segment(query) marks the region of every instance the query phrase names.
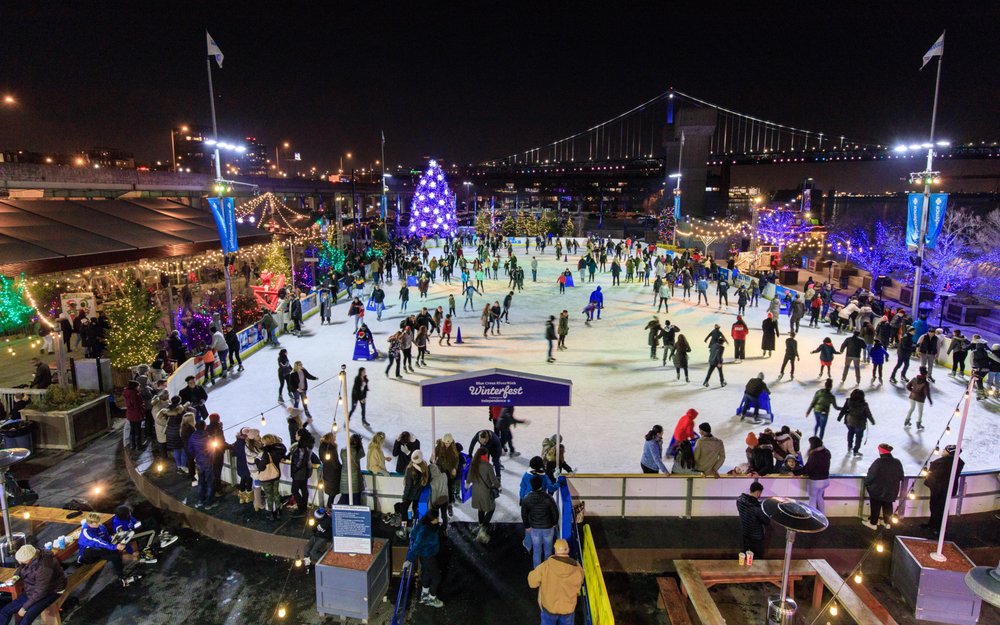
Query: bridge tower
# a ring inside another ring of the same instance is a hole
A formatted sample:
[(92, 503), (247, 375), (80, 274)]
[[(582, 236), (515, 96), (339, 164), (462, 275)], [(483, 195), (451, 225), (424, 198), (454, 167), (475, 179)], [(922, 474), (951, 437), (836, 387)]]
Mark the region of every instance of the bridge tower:
[[(679, 109), (665, 127), (663, 143), (665, 150), (665, 176), (676, 173), (680, 158), (681, 188), (681, 215), (706, 216), (706, 188), (708, 169), (706, 163), (710, 154), (711, 140), (717, 125), (718, 110), (714, 108), (699, 108), (688, 106)], [(665, 178), (665, 201), (672, 202), (673, 180)], [(682, 133), (684, 139), (682, 151), (681, 146)]]

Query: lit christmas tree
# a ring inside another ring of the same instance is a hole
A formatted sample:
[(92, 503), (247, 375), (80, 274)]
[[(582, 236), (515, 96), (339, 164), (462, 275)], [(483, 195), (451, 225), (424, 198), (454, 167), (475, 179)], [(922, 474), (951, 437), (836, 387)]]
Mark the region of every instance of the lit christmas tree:
[(421, 237), (449, 236), (454, 232), (457, 226), (454, 195), (448, 185), (443, 171), (436, 160), (431, 159), (428, 168), (420, 179), (411, 205), (409, 234)]
[(19, 285), (15, 286), (14, 280), (0, 275), (0, 330), (5, 331), (14, 330), (23, 326), (29, 322), (35, 314), (34, 309), (25, 303), (23, 292), (25, 288), (23, 276)]
[(268, 245), (261, 263), (261, 269), (271, 272), (275, 277), (279, 275), (284, 275), (286, 279), (286, 283), (289, 283), (291, 276), (291, 272), (287, 248), (281, 243), (276, 241)]
[(107, 308), (110, 325), (107, 337), (109, 354), (113, 367), (126, 368), (152, 362), (156, 355), (159, 341), (164, 334), (160, 325), (160, 311), (151, 303), (147, 293), (135, 287), (130, 287), (123, 297), (115, 301), (114, 305)]

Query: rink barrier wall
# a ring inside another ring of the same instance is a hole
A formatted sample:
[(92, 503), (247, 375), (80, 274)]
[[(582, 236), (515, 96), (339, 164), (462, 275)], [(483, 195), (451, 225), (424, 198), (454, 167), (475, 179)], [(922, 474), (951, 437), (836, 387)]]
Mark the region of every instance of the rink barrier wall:
[[(730, 476), (710, 477), (683, 475), (623, 474), (577, 474), (568, 477), (573, 499), (585, 502), (587, 515), (629, 517), (668, 516), (679, 517), (738, 516), (734, 501), (755, 480), (763, 483), (766, 496), (783, 496), (806, 501), (808, 479), (796, 476), (768, 476), (764, 477)], [(958, 494), (952, 501), (951, 513), (960, 515), (1000, 510), (1000, 470), (964, 473), (958, 479)], [(827, 517), (868, 517), (868, 505), (863, 476), (831, 475), (825, 499)], [(907, 475), (903, 485), (903, 497), (916, 482), (915, 499), (905, 499), (903, 516), (921, 517), (929, 516), (929, 492), (922, 486), (923, 478)]]

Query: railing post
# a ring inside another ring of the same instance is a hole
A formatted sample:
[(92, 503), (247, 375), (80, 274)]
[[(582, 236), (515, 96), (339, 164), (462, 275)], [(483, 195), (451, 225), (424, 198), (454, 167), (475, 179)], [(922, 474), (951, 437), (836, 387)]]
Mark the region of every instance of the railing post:
[(622, 478), (621, 497), (621, 517), (624, 518), (625, 516), (625, 506), (626, 488), (627, 478)]
[(685, 512), (687, 518), (691, 518), (693, 510), (693, 490), (694, 478), (690, 477), (685, 478), (686, 484), (686, 491)]

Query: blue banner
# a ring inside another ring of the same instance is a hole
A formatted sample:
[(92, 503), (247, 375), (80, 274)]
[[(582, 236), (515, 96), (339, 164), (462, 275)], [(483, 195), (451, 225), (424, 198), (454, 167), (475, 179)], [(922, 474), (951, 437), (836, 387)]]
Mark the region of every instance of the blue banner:
[(674, 216), (675, 222), (679, 222), (681, 217), (680, 207), (681, 199), (679, 194), (674, 194)]
[(233, 197), (225, 197), (221, 198), (211, 197), (208, 199), (214, 220), (216, 224), (220, 239), (222, 250), (224, 254), (230, 254), (236, 252), (238, 247), (234, 201)]
[(421, 381), (421, 405), (426, 407), (433, 406), (480, 406), (501, 405), (524, 406), (569, 406), (572, 381), (499, 369), (490, 369), (436, 378)]
[[(948, 193), (935, 193), (929, 195), (929, 210), (927, 230), (924, 242), (926, 249), (934, 249), (937, 240), (941, 232), (946, 213)], [(911, 250), (915, 250), (918, 246), (924, 199), (922, 193), (912, 193), (908, 195), (906, 243)]]
[(928, 227), (924, 246), (928, 249), (934, 249), (938, 238), (942, 230), (947, 206), (948, 194), (944, 193), (930, 194), (930, 202), (928, 222)]

